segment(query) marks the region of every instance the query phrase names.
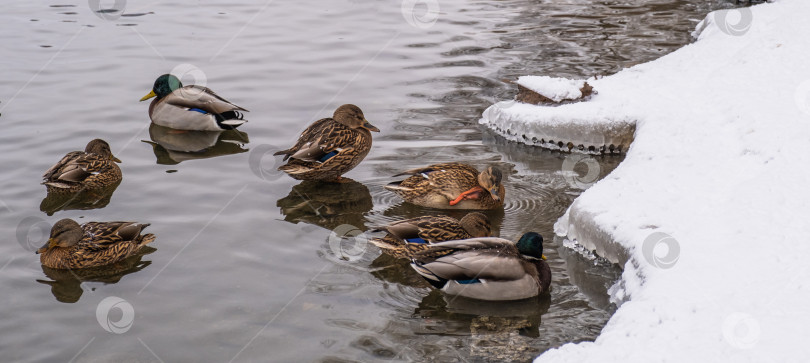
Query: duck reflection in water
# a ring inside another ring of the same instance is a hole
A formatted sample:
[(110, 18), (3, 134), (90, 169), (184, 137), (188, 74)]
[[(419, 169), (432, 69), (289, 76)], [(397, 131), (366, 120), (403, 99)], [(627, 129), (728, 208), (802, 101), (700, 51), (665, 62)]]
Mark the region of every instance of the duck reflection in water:
[(469, 335), (471, 339), (469, 345), (469, 353), (461, 353), (472, 357), (476, 361), (529, 361), (542, 350), (537, 345), (537, 339), (541, 338), (541, 318), (549, 310), (551, 299), (548, 294), (522, 300), (493, 302), (446, 295), (437, 290), (433, 290), (424, 297), (414, 312), (414, 316), (421, 318), (419, 326), (413, 326), (414, 331), (432, 335)]
[(241, 153), (248, 151), (243, 146), (249, 142), (248, 135), (244, 132), (235, 130), (215, 131), (199, 131), (177, 130), (152, 123), (149, 130), (151, 141), (141, 140), (153, 146), (153, 150), (157, 159), (157, 164), (168, 165), (174, 165), (187, 160), (202, 159)]
[(57, 193), (48, 193), (42, 201), (40, 205), (40, 210), (51, 217), (55, 212), (63, 210), (87, 210), (104, 208), (109, 204), (113, 194), (121, 182), (119, 181), (111, 185), (100, 189), (93, 189), (83, 190), (73, 194)]
[(149, 246), (145, 246), (140, 249), (138, 253), (123, 260), (113, 264), (95, 267), (78, 269), (55, 269), (44, 266), (41, 266), (44, 274), (51, 280), (36, 279), (36, 282), (51, 286), (51, 292), (58, 301), (65, 303), (73, 303), (78, 302), (84, 291), (81, 285), (85, 282), (100, 282), (106, 284), (114, 284), (118, 282), (126, 275), (142, 270), (151, 264), (151, 261), (142, 261), (142, 257), (155, 251), (157, 249)]
[(341, 225), (348, 224), (365, 231), (366, 214), (373, 208), (372, 199), (369, 190), (365, 185), (348, 178), (342, 178), (341, 183), (327, 183), (316, 181), (304, 181), (294, 186), (288, 195), (278, 200), (277, 205), (284, 216), (284, 220), (295, 224), (303, 222), (331, 230)]

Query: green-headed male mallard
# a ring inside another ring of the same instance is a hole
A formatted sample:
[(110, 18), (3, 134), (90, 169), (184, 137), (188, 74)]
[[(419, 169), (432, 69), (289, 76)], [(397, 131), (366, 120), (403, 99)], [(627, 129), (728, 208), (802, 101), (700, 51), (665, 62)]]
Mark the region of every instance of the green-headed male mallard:
[(75, 269), (106, 265), (120, 261), (134, 254), (142, 247), (156, 239), (153, 234), (139, 234), (150, 224), (140, 224), (133, 222), (90, 222), (80, 225), (72, 219), (62, 219), (52, 226), (48, 242), (35, 252), (40, 255), (40, 261), (44, 266), (57, 269)]
[(351, 104), (345, 104), (336, 109), (332, 118), (325, 118), (315, 122), (304, 130), (294, 146), (286, 150), (278, 151), (273, 155), (285, 155), (284, 160), (290, 160), (284, 165), (277, 169), (283, 171), (295, 179), (304, 180), (339, 181), (341, 176), (359, 164), (369, 152), (372, 144), (372, 139), (370, 131), (379, 132), (380, 130), (368, 122), (360, 108)]
[(412, 175), (402, 181), (390, 183), (384, 187), (395, 193), (408, 202), (421, 206), (440, 209), (488, 210), (502, 208), (505, 195), (501, 171), (491, 166), (479, 173), (477, 169), (467, 164), (459, 163), (444, 163), (431, 165), (427, 167), (408, 170), (394, 176), (407, 175)]
[(247, 122), (240, 111), (247, 112), (247, 110), (228, 101), (218, 95), (209, 88), (196, 85), (183, 86), (181, 82), (175, 75), (165, 74), (157, 78), (150, 93), (139, 100), (143, 101), (155, 97), (149, 107), (149, 115), (153, 123), (175, 129), (186, 130), (219, 131), (235, 128)]
[(85, 151), (74, 151), (67, 154), (57, 163), (47, 170), (43, 177), (43, 182), (46, 186), (49, 193), (75, 193), (83, 190), (102, 189), (120, 182), (122, 178), (121, 169), (115, 164), (121, 162), (118, 158), (114, 157), (107, 142), (100, 139), (94, 139), (86, 145)]
[(475, 299), (496, 301), (517, 300), (533, 297), (549, 291), (551, 279), (551, 271), (543, 256), (542, 236), (532, 231), (523, 235), (517, 243), (494, 237), (476, 238), (464, 240), (443, 242), (432, 244), (427, 248), (413, 253), (411, 266), (432, 285), (450, 295), (457, 295)]
[(387, 231), (386, 237), (369, 239), (369, 241), (382, 249), (385, 253), (398, 258), (410, 258), (411, 251), (424, 248), (433, 243), (456, 240), (460, 240), (478, 237), (487, 237), (491, 235), (491, 226), (488, 217), (481, 213), (473, 212), (466, 215), (460, 220), (447, 216), (425, 216), (394, 222), (380, 229)]

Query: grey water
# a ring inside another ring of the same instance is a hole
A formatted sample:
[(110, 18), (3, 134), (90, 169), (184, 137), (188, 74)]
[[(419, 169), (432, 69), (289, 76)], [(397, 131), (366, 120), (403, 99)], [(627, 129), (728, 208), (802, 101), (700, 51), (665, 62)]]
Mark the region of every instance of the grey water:
[[(562, 246), (552, 233), (553, 224), (583, 189), (561, 165), (568, 155), (507, 142), (477, 126), (483, 109), (514, 94), (513, 79), (526, 73), (579, 78), (611, 73), (661, 56), (691, 41), (689, 33), (708, 11), (734, 5), (727, 1), (553, 0), (395, 1), (349, 0), (149, 2), (120, 0), (113, 2), (55, 0), (47, 3), (13, 0), (4, 2), (0, 14), (0, 75), (0, 166), (0, 356), (2, 361), (90, 362), (257, 361), (527, 361), (547, 350), (570, 342), (593, 341), (616, 308), (606, 292), (622, 273), (617, 266), (584, 257)], [(495, 304), (449, 298), (431, 289), (403, 262), (384, 256), (374, 247), (359, 242), (373, 226), (437, 211), (406, 205), (382, 188), (398, 170), (445, 161), (465, 161), (478, 166), (495, 165), (507, 174), (505, 211), (489, 213), (498, 236), (513, 239), (530, 230), (542, 232), (554, 280), (551, 295), (519, 302)], [(345, 176), (351, 181), (338, 185), (298, 182), (273, 170), (279, 162), (271, 152), (291, 145), (304, 127), (345, 103), (356, 103), (382, 132), (374, 135), (374, 148), (363, 163)], [(141, 255), (107, 268), (68, 272), (43, 268), (33, 250), (47, 239), (48, 226), (63, 217), (86, 221), (130, 220), (148, 223), (157, 240)], [(158, 75), (172, 71), (186, 83), (204, 84), (248, 110), (248, 123), (237, 130), (220, 133), (185, 133), (150, 125), (147, 102), (139, 103)], [(123, 182), (107, 193), (74, 199), (47, 198), (39, 176), (67, 152), (81, 149), (92, 138), (106, 139), (122, 162)], [(621, 163), (621, 156), (596, 156), (602, 177)]]

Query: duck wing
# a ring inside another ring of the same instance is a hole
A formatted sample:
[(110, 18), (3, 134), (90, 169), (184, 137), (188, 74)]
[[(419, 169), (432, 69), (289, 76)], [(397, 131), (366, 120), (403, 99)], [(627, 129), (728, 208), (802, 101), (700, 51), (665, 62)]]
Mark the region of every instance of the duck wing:
[(289, 149), (276, 152), (274, 155), (285, 155), (284, 160), (291, 158), (309, 162), (323, 162), (345, 150), (349, 149), (353, 149), (353, 141), (355, 137), (353, 130), (341, 124), (330, 118), (325, 118), (315, 122), (304, 130), (294, 146)]
[(516, 247), (511, 241), (493, 237), (444, 242), (433, 244), (428, 248), (412, 253), (412, 266), (419, 273), (429, 279), (460, 280), (485, 279), (496, 280), (516, 280), (525, 276), (526, 272), (524, 264)]
[(426, 167), (407, 170), (396, 175), (412, 175), (404, 180), (390, 183), (384, 187), (401, 195), (405, 198), (428, 194), (441, 195), (449, 201), (456, 199), (458, 195), (478, 185), (478, 171), (473, 167), (469, 165), (461, 163), (445, 163), (431, 165)]
[(431, 173), (438, 172), (444, 173), (451, 170), (459, 171), (473, 175), (476, 179), (479, 173), (477, 169), (468, 164), (452, 162), (454, 163), (444, 163), (434, 164), (424, 167), (410, 169), (394, 175), (393, 177), (405, 175), (421, 175), (427, 178)]
[(397, 222), (388, 225), (385, 229), (390, 233), (404, 240), (419, 238), (427, 242), (431, 243), (462, 239), (470, 237), (466, 231), (461, 227), (456, 219), (446, 216), (425, 216)]
[(140, 233), (151, 224), (143, 224), (134, 222), (120, 221), (114, 221), (110, 222), (88, 222), (82, 226), (86, 237), (89, 236), (87, 246), (84, 247), (90, 251), (98, 251), (108, 249), (113, 247), (117, 244), (124, 242), (136, 242), (141, 238)]
[(412, 265), (417, 272), (424, 276), (435, 276), (447, 280), (472, 280), (476, 279), (493, 280), (517, 280), (523, 278), (527, 273), (520, 258), (512, 256), (501, 256), (495, 253), (478, 251), (461, 252), (442, 257), (427, 263), (420, 263), (417, 259)]
[(64, 183), (78, 183), (105, 170), (110, 162), (94, 154), (89, 154), (79, 151), (75, 151), (69, 153), (47, 171), (43, 176), (43, 184), (57, 186)]
[(172, 92), (162, 100), (168, 104), (191, 109), (196, 108), (214, 114), (222, 114), (231, 111), (249, 111), (221, 97), (209, 88), (196, 85), (189, 86), (185, 86)]

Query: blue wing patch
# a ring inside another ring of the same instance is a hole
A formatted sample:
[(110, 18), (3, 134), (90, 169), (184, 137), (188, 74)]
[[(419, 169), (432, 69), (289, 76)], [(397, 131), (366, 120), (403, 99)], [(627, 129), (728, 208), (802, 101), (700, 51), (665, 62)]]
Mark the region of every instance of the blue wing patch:
[(323, 163), (324, 162), (338, 154), (338, 151), (333, 151), (325, 155), (319, 159), (319, 162)]
[(429, 243), (425, 240), (421, 238), (417, 237), (415, 238), (404, 239), (407, 241), (405, 242), (411, 243), (424, 244)]
[(194, 111), (205, 114), (208, 114), (208, 112), (204, 110), (197, 108), (191, 108), (187, 109), (190, 111)]
[(478, 279), (476, 277), (475, 279), (465, 280), (455, 280), (457, 283), (462, 284), (471, 284), (478, 283), (482, 282)]

